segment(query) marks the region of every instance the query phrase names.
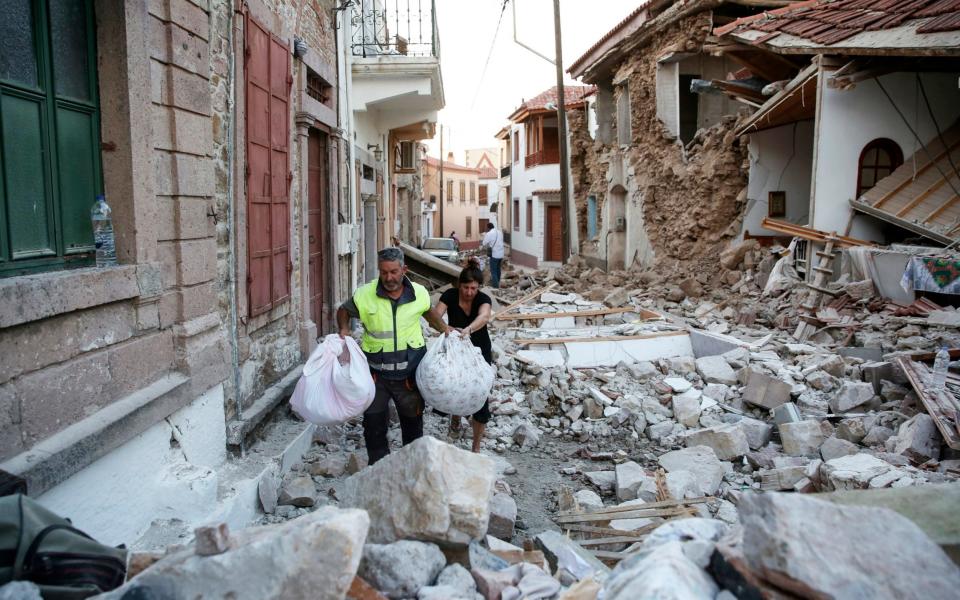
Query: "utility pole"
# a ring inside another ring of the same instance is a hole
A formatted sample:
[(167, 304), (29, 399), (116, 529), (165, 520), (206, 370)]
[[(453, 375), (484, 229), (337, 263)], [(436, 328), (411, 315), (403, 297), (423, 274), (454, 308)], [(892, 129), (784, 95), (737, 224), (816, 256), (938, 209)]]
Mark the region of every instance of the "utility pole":
[(443, 165), (444, 161), (443, 154), (443, 126), (441, 123), (440, 128), (440, 148), (439, 171), (439, 222), (440, 232), (439, 237), (443, 237), (444, 227), (444, 221), (443, 217), (444, 209), (444, 192)]
[(560, 180), (561, 214), (562, 261), (566, 262), (570, 256), (570, 221), (569, 217), (570, 207), (569, 172), (566, 118), (561, 36), (561, 26), (559, 0), (553, 0), (554, 10), (555, 42), (555, 59), (558, 100), (557, 104), (559, 144), (560, 148)]

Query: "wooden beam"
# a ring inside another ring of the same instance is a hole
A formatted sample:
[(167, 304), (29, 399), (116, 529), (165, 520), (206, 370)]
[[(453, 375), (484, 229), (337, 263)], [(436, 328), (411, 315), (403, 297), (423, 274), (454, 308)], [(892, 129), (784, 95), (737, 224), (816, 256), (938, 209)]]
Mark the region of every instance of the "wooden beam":
[(814, 242), (825, 243), (832, 239), (839, 247), (864, 246), (874, 246), (875, 243), (855, 238), (828, 233), (809, 227), (798, 225), (784, 221), (764, 217), (761, 223), (763, 228), (784, 233)]
[(878, 208), (887, 201), (899, 193), (913, 183), (923, 174), (955, 149), (960, 143), (959, 139), (941, 152), (930, 161), (922, 166), (914, 172), (913, 176), (906, 179), (892, 190), (880, 198), (877, 202), (872, 205), (874, 208)]
[(640, 509), (653, 509), (667, 507), (672, 507), (705, 503), (717, 498), (706, 496), (687, 499), (674, 499), (650, 502), (641, 505), (608, 507), (590, 511), (565, 511), (558, 513), (557, 517), (563, 517), (587, 514), (614, 514), (633, 511)]
[(922, 373), (928, 371), (927, 367), (921, 363), (916, 363), (904, 357), (897, 357), (896, 362), (906, 376), (927, 412), (932, 417), (946, 444), (951, 448), (960, 450), (960, 423), (958, 419), (957, 410), (951, 404), (950, 400), (944, 397), (951, 393), (945, 390), (932, 390), (927, 388), (923, 380)]
[(597, 546), (613, 544), (632, 543), (639, 541), (642, 539), (635, 536), (610, 536), (610, 537), (586, 539), (574, 540), (580, 545), (584, 547), (593, 546)]
[(520, 345), (544, 345), (568, 343), (577, 343), (610, 342), (636, 340), (688, 335), (687, 331), (670, 331), (666, 332), (659, 332), (651, 334), (643, 334), (619, 336), (575, 337), (538, 338), (524, 339), (515, 339), (514, 342)]
[(947, 183), (947, 178), (941, 178), (935, 182), (897, 212), (896, 216), (901, 218)]
[(543, 293), (545, 293), (551, 290), (558, 285), (558, 282), (554, 281), (546, 286), (534, 290), (503, 309), (496, 313), (495, 319), (523, 304), (533, 298)]
[(946, 201), (939, 207), (932, 211), (923, 219), (922, 223), (927, 223), (938, 216), (958, 200), (960, 200), (960, 195), (954, 194), (951, 198)]
[(566, 317), (570, 316), (575, 317), (597, 316), (630, 312), (634, 312), (639, 313), (641, 309), (633, 307), (622, 307), (618, 308), (612, 308), (598, 309), (579, 311), (553, 312), (524, 313), (508, 316), (500, 316), (494, 317), (498, 320), (534, 320)]
[(572, 531), (574, 532), (596, 534), (610, 536), (632, 536), (639, 540), (646, 536), (644, 535), (659, 526), (661, 523), (651, 523), (635, 530), (625, 531), (611, 528), (586, 525), (572, 524), (564, 524), (563, 529), (568, 532)]

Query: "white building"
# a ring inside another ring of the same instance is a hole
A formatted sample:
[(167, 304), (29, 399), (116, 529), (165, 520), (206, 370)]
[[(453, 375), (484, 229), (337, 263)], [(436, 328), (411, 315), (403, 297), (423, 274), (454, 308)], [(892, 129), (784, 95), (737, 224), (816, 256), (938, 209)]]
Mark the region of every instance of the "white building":
[[(509, 117), (510, 125), (501, 135), (509, 138), (510, 155), (509, 192), (509, 212), (511, 259), (514, 264), (536, 268), (543, 265), (556, 266), (562, 263), (561, 213), (558, 121), (556, 116), (557, 88), (553, 87), (526, 101)], [(565, 90), (566, 109), (583, 108), (585, 96), (594, 89), (586, 86), (567, 86)]]

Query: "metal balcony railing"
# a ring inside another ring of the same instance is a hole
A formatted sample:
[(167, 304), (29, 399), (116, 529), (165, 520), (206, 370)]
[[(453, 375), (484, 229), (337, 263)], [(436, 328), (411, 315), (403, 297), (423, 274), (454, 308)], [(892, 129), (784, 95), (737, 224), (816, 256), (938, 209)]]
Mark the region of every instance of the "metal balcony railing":
[(506, 177), (510, 176), (511, 172), (511, 165), (507, 165), (500, 168), (500, 177)]
[(435, 0), (354, 0), (353, 12), (351, 20), (352, 31), (351, 38), (351, 49), (354, 56), (370, 57), (384, 55), (426, 57), (431, 56), (440, 59), (440, 43), (436, 17)]

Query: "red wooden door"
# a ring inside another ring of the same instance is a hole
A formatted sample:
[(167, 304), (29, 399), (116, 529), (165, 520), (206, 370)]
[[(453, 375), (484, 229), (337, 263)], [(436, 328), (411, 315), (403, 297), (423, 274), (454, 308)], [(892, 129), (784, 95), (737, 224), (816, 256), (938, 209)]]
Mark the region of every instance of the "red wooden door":
[(308, 139), (308, 264), (310, 316), (321, 330), (326, 320), (323, 310), (323, 294), (324, 274), (322, 251), (325, 234), (324, 210), (327, 205), (328, 187), (327, 162), (327, 136), (321, 132), (312, 129)]
[(558, 206), (547, 206), (545, 240), (545, 260), (550, 261), (562, 261), (561, 219), (561, 208)]
[(246, 84), (247, 220), (249, 310), (251, 316), (263, 313), (287, 300), (290, 293), (289, 222), (289, 128), (290, 56), (286, 45), (248, 15), (246, 21), (245, 71)]

